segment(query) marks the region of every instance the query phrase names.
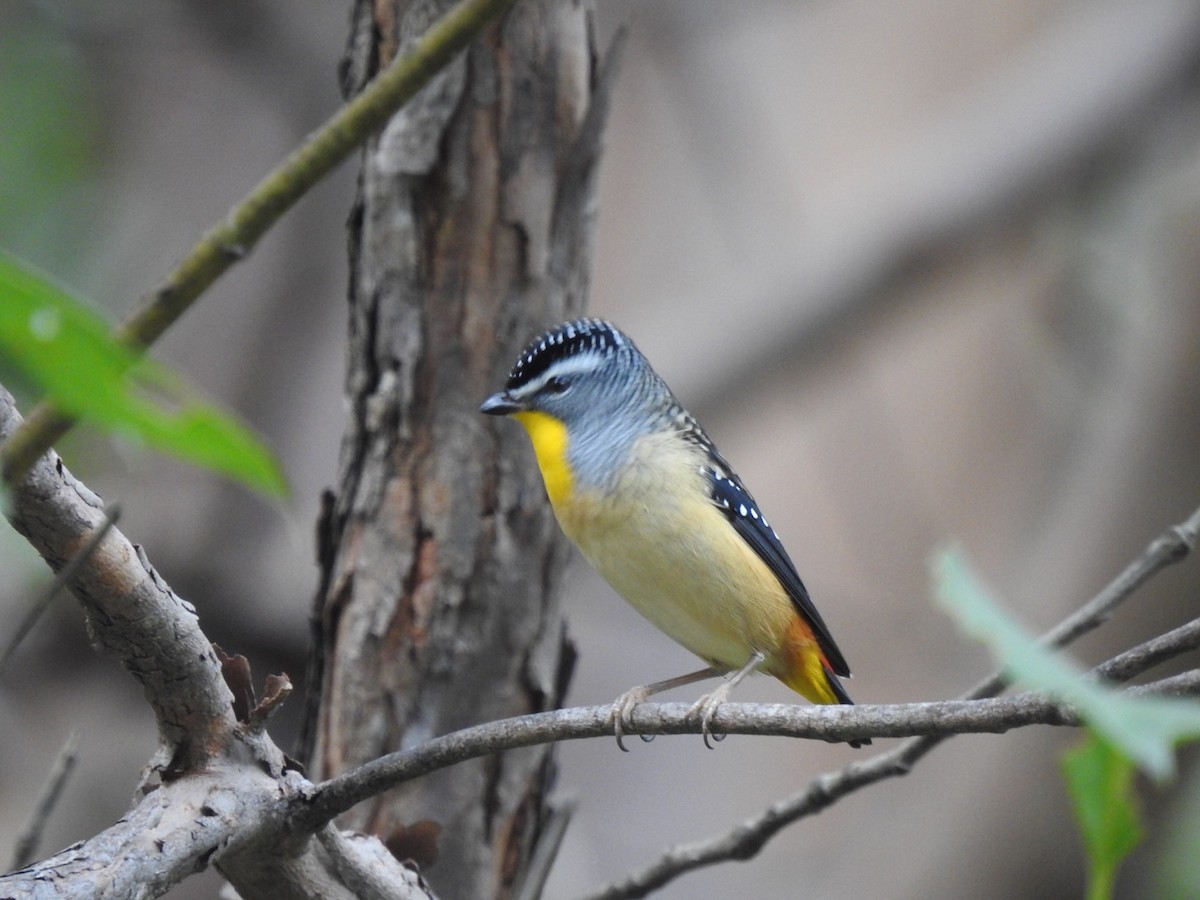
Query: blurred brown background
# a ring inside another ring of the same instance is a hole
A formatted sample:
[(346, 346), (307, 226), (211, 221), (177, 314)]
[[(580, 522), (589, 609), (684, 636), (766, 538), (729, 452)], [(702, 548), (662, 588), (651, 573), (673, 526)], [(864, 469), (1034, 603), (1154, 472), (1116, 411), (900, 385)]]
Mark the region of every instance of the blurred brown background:
[[(599, 249), (591, 309), (627, 329), (744, 476), (779, 531), (857, 674), (849, 688), (860, 703), (937, 699), (959, 694), (992, 666), (930, 603), (925, 559), (939, 541), (957, 540), (1031, 629), (1049, 626), (1103, 585), (1165, 525), (1183, 519), (1200, 501), (1200, 297), (1200, 4), (1180, 0), (783, 3), (649, 0), (601, 4), (602, 35), (626, 19), (633, 28), (603, 163)], [(118, 315), (338, 102), (335, 74), (349, 11), (344, 2), (10, 2), (0, 6), (0, 240)], [(77, 474), (124, 510), (122, 527), (200, 614), (212, 638), (251, 657), (257, 676), (282, 669), (301, 676), (314, 578), (312, 530), (318, 492), (333, 480), (341, 420), (345, 269), (343, 225), (353, 192), (353, 165), (314, 192), (170, 334), (156, 354), (252, 422), (281, 454), (296, 496), (276, 509), (206, 474), (82, 432), (59, 448)], [(1060, 897), (1080, 894), (1083, 858), (1056, 766), (1071, 733), (1034, 730), (950, 741), (907, 777), (855, 795), (776, 838), (757, 860), (691, 874), (661, 897)], [(563, 745), (561, 786), (581, 799), (547, 895), (568, 898), (647, 862), (665, 845), (716, 834), (856, 755), (844, 747), (734, 737), (709, 753), (696, 738), (663, 738), (620, 755), (608, 740)], [(152, 721), (129, 678), (91, 653), (70, 602), (60, 602), (0, 680), (0, 863), (59, 745), (77, 727), (83, 755), (42, 851), (57, 849), (119, 817), (153, 744)], [(631, 685), (691, 670), (695, 660), (645, 624), (580, 564), (570, 578), (568, 608), (582, 656), (570, 701), (605, 703)], [(1194, 562), (1161, 578), (1075, 653), (1090, 662), (1197, 614)], [(1122, 896), (1161, 896), (1163, 857), (1194, 787), (1187, 766), (1179, 783), (1148, 794), (1149, 839), (1124, 870)], [(34, 555), (7, 529), (0, 533), (0, 609), (11, 624), (46, 578)], [(737, 693), (741, 700), (794, 700), (775, 682), (758, 678)], [(173, 898), (213, 896), (220, 881), (210, 875), (175, 890)], [(301, 704), (276, 729), (284, 746)]]

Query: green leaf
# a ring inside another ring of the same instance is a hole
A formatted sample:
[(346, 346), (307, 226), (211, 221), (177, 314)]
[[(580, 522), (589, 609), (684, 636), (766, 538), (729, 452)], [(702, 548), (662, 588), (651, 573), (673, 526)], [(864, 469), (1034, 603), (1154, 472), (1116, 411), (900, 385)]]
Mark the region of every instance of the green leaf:
[(1107, 900), (1113, 896), (1116, 873), (1122, 861), (1141, 840), (1142, 830), (1133, 789), (1133, 762), (1093, 732), (1086, 740), (1063, 755), (1062, 768), (1089, 861), (1088, 900)]
[(112, 340), (104, 320), (45, 278), (0, 250), (0, 354), (23, 375), (36, 383), (61, 410), (93, 425), (230, 476), (270, 495), (286, 495), (286, 484), (275, 458), (247, 429), (225, 413), (198, 400), (168, 368), (158, 365)]
[(1128, 697), (1084, 679), (1081, 670), (1028, 635), (1000, 608), (960, 554), (944, 548), (934, 554), (932, 561), (935, 595), (941, 605), (955, 617), (965, 632), (988, 644), (1010, 675), (1027, 689), (1042, 690), (1074, 707), (1084, 720), (1117, 749), (1154, 777), (1162, 780), (1173, 773), (1175, 743), (1200, 736), (1200, 703), (1173, 698)]

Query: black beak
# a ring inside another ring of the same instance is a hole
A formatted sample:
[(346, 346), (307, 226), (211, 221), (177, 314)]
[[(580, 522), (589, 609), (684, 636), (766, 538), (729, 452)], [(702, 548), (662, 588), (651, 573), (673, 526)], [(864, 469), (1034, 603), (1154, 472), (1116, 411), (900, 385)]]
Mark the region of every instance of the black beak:
[(481, 413), (489, 415), (508, 415), (519, 411), (523, 408), (511, 399), (507, 391), (503, 391), (488, 397), (482, 404), (479, 409)]

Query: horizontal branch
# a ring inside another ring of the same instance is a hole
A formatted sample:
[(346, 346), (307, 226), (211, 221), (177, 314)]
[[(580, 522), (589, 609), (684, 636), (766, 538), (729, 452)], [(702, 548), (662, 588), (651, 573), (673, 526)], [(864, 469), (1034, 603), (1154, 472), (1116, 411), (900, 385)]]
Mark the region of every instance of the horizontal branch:
[[(998, 732), (1029, 724), (1073, 724), (1075, 720), (1057, 705), (1038, 695), (1029, 694), (985, 703), (986, 698), (1002, 690), (1008, 682), (1001, 672), (978, 685), (960, 701), (878, 706), (770, 706), (727, 703), (719, 707), (712, 723), (722, 733), (767, 734), (843, 742), (868, 737), (912, 737), (907, 743), (875, 757), (882, 771), (904, 771), (946, 736), (966, 732)], [(304, 809), (294, 814), (293, 827), (326, 821), (374, 794), (434, 770), (481, 755), (553, 740), (566, 740), (613, 734), (609, 705), (557, 711), (485, 724), (436, 738), (416, 748), (384, 756), (320, 785)], [(1183, 524), (1172, 527), (1154, 541), (1099, 594), (1044, 635), (1042, 641), (1053, 646), (1063, 646), (1103, 623), (1122, 602), (1159, 571), (1189, 555), (1200, 533), (1199, 508)], [(1145, 668), (1195, 645), (1200, 629), (1192, 623), (1110, 660), (1113, 671), (1097, 673), (1108, 678)], [(638, 704), (633, 713), (633, 730), (642, 734), (696, 733), (698, 727), (683, 704)], [(850, 767), (861, 771), (862, 763)]]
[[(444, 767), (510, 749), (559, 740), (614, 735), (608, 705), (569, 709), (508, 719), (463, 730), (381, 758), (314, 788), (293, 770), (272, 775), (253, 766), (227, 766), (165, 784), (146, 797), (119, 822), (94, 837), (32, 867), (0, 877), (0, 895), (57, 896), (45, 881), (51, 871), (56, 879), (83, 878), (128, 885), (153, 875), (144, 886), (157, 890), (218, 858), (225, 869), (235, 865), (237, 856), (267, 845), (286, 858), (289, 834), (302, 843), (333, 817), (364, 798)], [(922, 734), (996, 733), (1036, 724), (1078, 725), (1074, 712), (1036, 693), (997, 699), (848, 707), (726, 703), (714, 715), (714, 727), (724, 733), (770, 735), (842, 741), (861, 736), (900, 737)], [(887, 752), (815, 781), (802, 796), (806, 804), (820, 809), (859, 786), (906, 771)], [(635, 727), (644, 734), (700, 734), (700, 726), (688, 703), (643, 703), (633, 713)], [(772, 828), (738, 829), (738, 859), (749, 855), (789, 821), (791, 800), (770, 809)], [(1200, 688), (1200, 673), (1192, 672), (1137, 689), (1139, 693), (1195, 694)], [(399, 896), (426, 896), (415, 877)], [(675, 848), (672, 858), (701, 859), (689, 848)], [(705, 853), (720, 853), (729, 838), (713, 843)], [(261, 854), (249, 857), (261, 868)], [(327, 846), (334, 837), (326, 834), (321, 843)]]
[[(904, 774), (949, 735), (929, 734), (912, 738), (869, 759), (852, 763), (840, 770), (817, 776), (804, 790), (776, 802), (756, 816), (719, 835), (690, 844), (670, 848), (650, 864), (589, 896), (585, 900), (621, 900), (642, 897), (688, 871), (734, 859), (744, 860), (756, 854), (777, 832), (801, 819), (816, 814), (844, 796), (882, 780)], [(1161, 570), (1193, 553), (1200, 531), (1200, 507), (1181, 524), (1167, 528), (1098, 594), (1040, 637), (1045, 646), (1063, 647), (1103, 624), (1118, 607)], [(1158, 655), (1162, 648), (1149, 641), (1094, 669), (1095, 676), (1118, 680), (1132, 676), (1139, 667)], [(963, 702), (993, 697), (1008, 686), (1007, 674), (1000, 670), (964, 694)], [(1180, 644), (1190, 642), (1189, 625), (1170, 632)]]
[[(194, 767), (211, 757), (212, 772), (161, 785), (113, 828), (45, 863), (0, 879), (0, 890), (22, 883), (28, 872), (65, 874), (73, 868), (86, 879), (95, 867), (116, 866), (105, 877), (136, 883), (152, 869), (168, 881), (207, 863), (218, 851), (227, 861), (222, 868), (237, 870), (238, 848), (271, 847), (267, 856), (251, 854), (247, 871), (262, 871), (264, 859), (282, 861), (281, 872), (297, 872), (280, 859), (280, 837), (288, 832), (301, 842), (355, 803), (401, 783), (458, 762), (533, 744), (614, 734), (607, 705), (557, 711), (480, 725), (383, 758), (314, 788), (287, 769), (238, 764), (228, 753), (230, 737), (245, 745), (255, 741), (233, 720), (231, 696), (191, 607), (175, 595), (150, 566), (141, 550), (113, 528), (69, 583), (85, 607), (98, 642), (141, 680), (159, 721), (165, 748), (172, 748), (172, 767)], [(713, 726), (723, 733), (775, 735), (834, 741), (871, 737), (916, 737), (894, 749), (816, 779), (804, 792), (775, 804), (755, 820), (697, 848), (676, 851), (602, 896), (636, 896), (650, 884), (661, 884), (688, 867), (751, 854), (780, 829), (868, 783), (907, 772), (912, 763), (944, 737), (960, 733), (995, 733), (1033, 724), (1075, 725), (1073, 713), (1040, 695), (1024, 694), (1008, 698), (851, 707), (812, 707), (726, 703), (717, 710)], [(102, 526), (105, 519), (99, 498), (74, 479), (57, 458), (46, 455), (12, 491), (9, 517), (58, 572)], [(1047, 635), (1048, 642), (1066, 642), (1100, 623), (1155, 572), (1186, 555), (1196, 540), (1199, 510), (1183, 525), (1168, 531), (1098, 597)], [(1096, 670), (1098, 676), (1120, 680), (1137, 674), (1200, 643), (1200, 622), (1192, 622), (1119, 655)], [(643, 734), (697, 734), (700, 728), (687, 704), (641, 704), (633, 713), (633, 728)], [(1140, 690), (1191, 694), (1200, 680), (1190, 672)], [(21, 421), (10, 396), (0, 388), (0, 440)], [(279, 755), (274, 747), (257, 748), (253, 755), (262, 761)], [(193, 835), (185, 847), (170, 843), (174, 832)], [(997, 676), (975, 690), (997, 689), (1004, 684)], [(257, 777), (263, 781), (253, 789), (238, 784)]]
[[(717, 733), (786, 737), (839, 743), (862, 738), (942, 737), (968, 733), (1001, 733), (1031, 724), (1077, 726), (1080, 720), (1070, 708), (1032, 691), (1005, 698), (859, 706), (806, 706), (787, 704), (724, 703), (713, 714), (713, 728)], [(446, 767), (499, 752), (554, 741), (614, 736), (610, 705), (557, 710), (491, 722), (429, 740), (418, 747), (389, 754), (317, 786), (291, 813), (291, 830), (308, 830), (378, 793)], [(645, 735), (700, 735), (701, 728), (690, 703), (641, 703), (632, 712), (634, 732)], [(1170, 682), (1170, 692), (1177, 693), (1185, 682)], [(890, 760), (887, 768), (907, 769)], [(1154, 685), (1141, 691), (1154, 693)], [(858, 761), (851, 768), (863, 768)]]
[[(952, 734), (994, 730), (981, 727), (945, 727), (961, 725), (978, 726), (990, 721), (999, 731), (1030, 724), (1080, 725), (1075, 713), (1036, 694), (1024, 694), (1008, 698), (914, 705), (941, 709), (947, 716), (923, 735), (866, 760), (852, 762), (840, 770), (815, 777), (802, 791), (777, 801), (757, 815), (716, 836), (670, 847), (645, 867), (582, 898), (586, 900), (621, 900), (643, 897), (690, 870), (731, 860), (746, 860), (757, 854), (777, 833), (801, 819), (819, 813), (851, 793), (881, 781), (910, 772), (912, 747), (929, 748)], [(1127, 689), (1127, 693), (1143, 696), (1200, 696), (1200, 672), (1193, 671), (1156, 682)], [(878, 707), (882, 710), (899, 710), (893, 707)]]

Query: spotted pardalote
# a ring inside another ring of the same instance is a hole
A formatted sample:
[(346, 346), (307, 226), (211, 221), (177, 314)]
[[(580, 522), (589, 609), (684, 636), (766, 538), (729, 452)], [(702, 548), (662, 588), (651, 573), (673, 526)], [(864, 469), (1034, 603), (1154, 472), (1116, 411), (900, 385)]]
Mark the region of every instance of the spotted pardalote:
[(527, 429), (557, 521), (591, 564), (642, 616), (707, 663), (701, 671), (634, 688), (613, 703), (613, 724), (619, 743), (637, 703), (657, 692), (713, 676), (729, 675), (725, 684), (696, 703), (707, 743), (712, 715), (738, 682), (755, 670), (768, 673), (816, 704), (852, 703), (840, 680), (851, 671), (775, 532), (735, 472), (630, 339), (609, 322), (581, 318), (559, 325), (534, 340), (515, 362), (504, 388), (483, 402), (481, 413), (513, 416)]

